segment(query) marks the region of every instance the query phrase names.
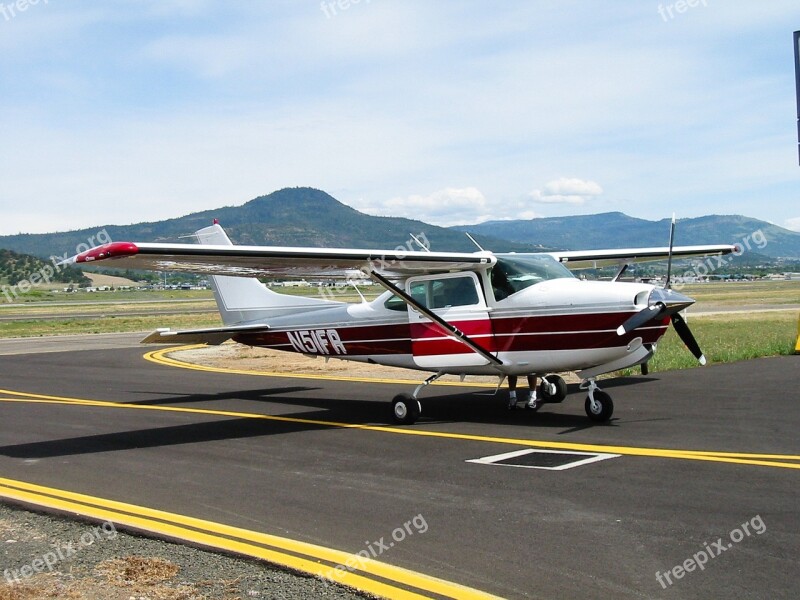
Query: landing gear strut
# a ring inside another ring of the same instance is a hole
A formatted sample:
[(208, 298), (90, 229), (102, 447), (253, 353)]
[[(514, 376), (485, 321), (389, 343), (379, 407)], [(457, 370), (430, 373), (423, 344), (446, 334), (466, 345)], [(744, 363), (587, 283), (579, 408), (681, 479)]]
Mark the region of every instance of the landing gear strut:
[(567, 392), (567, 385), (563, 378), (558, 375), (548, 375), (543, 378), (540, 387), (540, 391), (542, 399), (545, 403), (560, 403), (566, 398)]
[(585, 402), (585, 410), (587, 415), (592, 421), (599, 422), (607, 422), (611, 417), (613, 413), (614, 407), (611, 397), (600, 389), (593, 378), (586, 381), (581, 384), (581, 389), (588, 389), (588, 395)]
[(415, 423), (421, 413), (421, 404), (418, 399), (419, 393), (427, 386), (434, 382), (444, 374), (442, 371), (428, 377), (428, 378), (416, 388), (412, 394), (404, 393), (399, 394), (392, 399), (392, 419), (395, 424), (409, 425)]

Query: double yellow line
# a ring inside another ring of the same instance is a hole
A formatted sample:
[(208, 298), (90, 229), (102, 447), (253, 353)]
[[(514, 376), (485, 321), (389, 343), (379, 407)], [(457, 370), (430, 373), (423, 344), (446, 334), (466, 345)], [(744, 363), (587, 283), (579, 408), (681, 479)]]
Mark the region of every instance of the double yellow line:
[[(0, 478), (0, 496), (25, 503), (83, 515), (96, 520), (109, 520), (120, 525), (208, 547), (266, 560), (299, 571), (322, 577), (334, 572), (336, 581), (360, 590), (388, 598), (413, 599), (436, 597), (474, 599), (485, 599), (498, 597), (457, 584), (334, 549), (163, 511), (13, 480)], [(419, 428), (404, 428), (350, 423), (232, 411), (168, 406), (131, 404), (20, 392), (0, 389), (0, 402), (55, 404), (131, 410), (146, 410), (196, 414), (306, 424), (384, 433), (528, 447), (607, 453), (635, 456), (692, 460), (794, 469), (800, 469), (800, 455), (744, 453), (585, 444), (516, 438), (494, 437), (423, 430)], [(190, 369), (229, 373), (233, 371), (185, 364), (162, 355), (171, 349), (148, 353), (145, 357), (154, 362)], [(298, 375), (275, 373), (270, 376), (377, 382), (373, 379)], [(377, 380), (382, 383), (406, 383), (402, 380)]]
[(335, 581), (382, 597), (415, 600), (434, 597), (486, 600), (498, 597), (457, 584), (377, 561), (321, 546), (168, 512), (4, 478), (0, 478), (0, 497), (68, 513), (77, 513), (97, 521), (107, 521), (136, 530), (185, 541), (205, 547), (257, 558), (302, 572)]

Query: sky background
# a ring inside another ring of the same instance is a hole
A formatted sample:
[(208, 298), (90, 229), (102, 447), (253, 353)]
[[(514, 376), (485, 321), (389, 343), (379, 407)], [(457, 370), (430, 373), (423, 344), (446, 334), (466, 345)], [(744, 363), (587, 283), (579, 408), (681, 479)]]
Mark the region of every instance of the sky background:
[(792, 31), (800, 28), (800, 3), (796, 0), (745, 1), (697, 0), (681, 14), (673, 2), (615, 1), (325, 0), (229, 2), (196, 0), (125, 1), (42, 0), (20, 12), (9, 0), (0, 0), (0, 210), (0, 234), (43, 232), (157, 220), (246, 201), (284, 187), (311, 186), (325, 190), (343, 202), (370, 214), (413, 217), (441, 225), (615, 211), (653, 220), (672, 215), (744, 214), (800, 231), (800, 199)]

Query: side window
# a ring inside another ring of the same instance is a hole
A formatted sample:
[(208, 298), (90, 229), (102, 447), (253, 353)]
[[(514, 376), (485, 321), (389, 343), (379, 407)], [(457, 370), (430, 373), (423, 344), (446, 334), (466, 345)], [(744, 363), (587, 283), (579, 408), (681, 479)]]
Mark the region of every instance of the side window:
[(433, 298), (433, 308), (442, 308), (456, 306), (465, 306), (477, 304), (479, 301), (474, 281), (468, 277), (458, 277), (432, 281), (431, 282), (434, 291)]
[(458, 306), (468, 306), (481, 303), (474, 279), (470, 277), (451, 277), (449, 278), (435, 279), (413, 282), (409, 289), (410, 295), (422, 305), (429, 308), (436, 309)]
[(429, 285), (430, 281), (420, 281), (412, 284), (410, 288), (410, 294), (418, 303), (427, 308), (429, 304), (427, 297), (427, 292)]
[(395, 295), (394, 295), (387, 299), (384, 303), (384, 307), (389, 310), (396, 311), (406, 311), (407, 307), (403, 299)]

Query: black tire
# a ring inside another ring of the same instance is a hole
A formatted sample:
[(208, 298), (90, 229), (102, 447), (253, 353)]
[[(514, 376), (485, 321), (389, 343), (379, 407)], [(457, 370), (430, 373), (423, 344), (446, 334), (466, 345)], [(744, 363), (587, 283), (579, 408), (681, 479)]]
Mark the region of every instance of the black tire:
[(540, 390), (541, 396), (545, 403), (560, 403), (567, 397), (567, 385), (563, 378), (557, 375), (549, 375), (543, 378), (543, 384), (547, 382), (555, 385), (556, 389), (555, 395), (550, 395), (546, 389), (550, 386), (544, 385), (540, 385)]
[(587, 396), (585, 403), (585, 411), (590, 420), (597, 422), (607, 422), (612, 416), (614, 408), (613, 402), (610, 396), (606, 393), (600, 390), (594, 390), (594, 397), (595, 401), (599, 406), (599, 412), (592, 411), (592, 403), (590, 397)]
[(415, 423), (419, 416), (421, 411), (421, 406), (418, 400), (410, 394), (405, 393), (395, 396), (392, 402), (392, 421), (397, 424), (408, 425)]

